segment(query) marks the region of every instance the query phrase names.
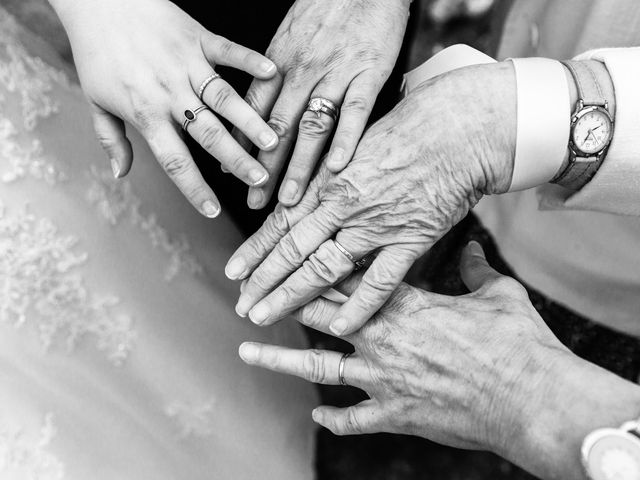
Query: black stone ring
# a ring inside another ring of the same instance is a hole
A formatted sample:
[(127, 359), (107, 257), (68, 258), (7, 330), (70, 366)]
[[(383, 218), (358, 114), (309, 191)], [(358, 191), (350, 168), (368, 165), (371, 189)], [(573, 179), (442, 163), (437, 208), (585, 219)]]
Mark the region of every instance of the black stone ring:
[(187, 133), (187, 128), (190, 123), (194, 122), (197, 118), (197, 114), (205, 110), (210, 110), (206, 105), (202, 105), (194, 110), (187, 109), (184, 113), (185, 120), (182, 125), (183, 130)]

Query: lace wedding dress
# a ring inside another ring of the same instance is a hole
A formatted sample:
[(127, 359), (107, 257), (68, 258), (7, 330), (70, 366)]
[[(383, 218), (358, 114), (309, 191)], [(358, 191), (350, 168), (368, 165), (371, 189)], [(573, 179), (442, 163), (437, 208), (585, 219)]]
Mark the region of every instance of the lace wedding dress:
[(73, 76), (43, 42), (26, 31), (0, 7), (0, 480), (312, 479), (314, 429), (309, 415), (317, 400), (311, 386), (297, 380), (245, 366), (236, 355), (239, 342), (250, 339), (301, 346), (304, 342), (301, 332), (291, 321), (269, 329), (259, 329), (234, 314), (237, 286), (225, 280), (222, 267), (242, 237), (227, 217), (209, 221), (194, 211), (160, 169), (141, 140), (133, 138), (136, 160), (130, 177), (116, 182), (93, 135), (87, 105)]

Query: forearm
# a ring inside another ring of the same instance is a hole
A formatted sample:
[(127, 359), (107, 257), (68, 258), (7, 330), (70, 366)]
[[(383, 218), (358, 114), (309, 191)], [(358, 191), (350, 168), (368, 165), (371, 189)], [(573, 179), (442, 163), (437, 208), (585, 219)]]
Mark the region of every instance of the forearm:
[(515, 430), (517, 434), (503, 443), (503, 451), (498, 453), (530, 472), (546, 480), (585, 480), (586, 476), (581, 465), (580, 449), (585, 436), (597, 428), (608, 427), (617, 428), (625, 422), (640, 418), (640, 387), (567, 352), (561, 354), (546, 375), (545, 388), (541, 388), (533, 398), (527, 399), (520, 405), (526, 405), (518, 417), (521, 422)]

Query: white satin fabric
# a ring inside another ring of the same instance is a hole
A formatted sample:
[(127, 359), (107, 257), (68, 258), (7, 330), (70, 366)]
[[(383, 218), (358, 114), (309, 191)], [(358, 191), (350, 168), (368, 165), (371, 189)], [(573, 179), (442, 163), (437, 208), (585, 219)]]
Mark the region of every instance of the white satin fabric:
[(209, 221), (194, 211), (160, 169), (142, 141), (131, 131), (136, 160), (129, 178), (116, 182), (93, 135), (86, 103), (71, 74), (64, 74), (47, 46), (21, 28), (8, 13), (0, 8), (0, 480), (312, 479), (314, 428), (309, 415), (317, 400), (313, 387), (299, 380), (245, 366), (238, 358), (237, 347), (244, 339), (305, 347), (299, 326), (288, 321), (270, 329), (259, 329), (233, 313), (238, 287), (225, 279), (222, 267), (242, 238), (228, 217)]

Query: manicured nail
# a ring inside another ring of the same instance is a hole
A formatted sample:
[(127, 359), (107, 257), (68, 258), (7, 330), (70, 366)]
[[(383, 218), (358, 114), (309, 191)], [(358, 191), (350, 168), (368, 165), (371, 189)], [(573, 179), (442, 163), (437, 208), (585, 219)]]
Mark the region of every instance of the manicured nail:
[(331, 151), (330, 156), (327, 162), (328, 167), (331, 169), (336, 169), (342, 167), (344, 159), (345, 153), (344, 149), (340, 148), (341, 147), (336, 147)]
[(266, 73), (271, 73), (276, 69), (276, 65), (272, 62), (267, 60), (268, 61), (263, 61), (260, 66), (262, 70)]
[(338, 318), (331, 323), (329, 328), (332, 333), (337, 336), (341, 336), (347, 329), (348, 327), (348, 323), (346, 319), (342, 318)]
[(220, 207), (218, 206), (213, 202), (209, 200), (206, 200), (202, 205), (202, 210), (205, 216), (209, 217), (210, 218), (214, 218), (218, 216), (220, 212)]
[(114, 178), (118, 179), (121, 178), (121, 169), (119, 164), (115, 158), (111, 158), (110, 161), (112, 170), (114, 177)]
[(262, 189), (258, 188), (251, 188), (249, 191), (247, 203), (248, 203), (249, 208), (253, 209), (257, 209), (262, 208), (264, 201), (264, 194)]
[(237, 257), (230, 260), (227, 264), (225, 268), (225, 273), (228, 278), (232, 280), (237, 280), (243, 277), (247, 266), (245, 260), (241, 257)]
[(271, 314), (271, 310), (269, 306), (263, 303), (264, 304), (259, 304), (253, 307), (249, 313), (249, 317), (254, 324), (260, 325), (264, 323), (268, 319)]
[(319, 423), (321, 419), (321, 414), (319, 410), (318, 409), (314, 409), (312, 412), (312, 418), (314, 422)]
[(261, 144), (263, 149), (269, 149), (276, 145), (278, 141), (278, 137), (275, 133), (268, 131), (264, 131), (259, 136), (259, 140)]
[(467, 247), (471, 255), (484, 257), (484, 253), (481, 245), (476, 241), (472, 240), (467, 245)]
[(281, 196), (281, 200), (284, 202), (292, 202), (295, 198), (298, 191), (298, 183), (293, 180), (288, 180), (284, 186)]
[(251, 182), (251, 186), (256, 187), (261, 186), (269, 179), (269, 174), (260, 169), (250, 170), (249, 177)]
[(259, 349), (255, 343), (250, 342), (246, 342), (241, 344), (239, 348), (239, 354), (242, 360), (248, 363), (255, 362), (257, 358)]

